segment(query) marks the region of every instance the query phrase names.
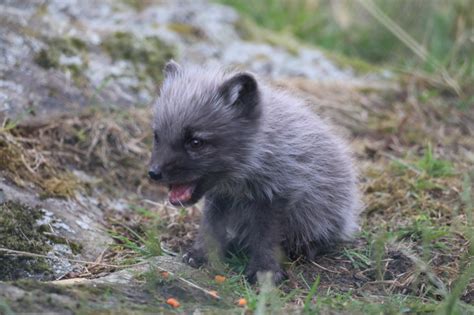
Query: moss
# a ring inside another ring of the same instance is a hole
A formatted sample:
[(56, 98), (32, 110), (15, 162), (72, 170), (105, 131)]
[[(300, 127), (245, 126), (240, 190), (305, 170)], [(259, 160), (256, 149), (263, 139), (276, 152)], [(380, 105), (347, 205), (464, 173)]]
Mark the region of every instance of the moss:
[(70, 173), (62, 173), (64, 174), (47, 179), (41, 184), (43, 191), (40, 195), (41, 198), (48, 198), (53, 197), (66, 199), (74, 196), (76, 191), (80, 189), (81, 187), (80, 183), (74, 175)]
[[(23, 166), (21, 159), (21, 152), (19, 148), (15, 146), (7, 142), (9, 141), (4, 141), (4, 139), (0, 138), (0, 170), (6, 170), (14, 174), (19, 170), (22, 170)], [(20, 176), (13, 176), (12, 180), (19, 186), (24, 186), (24, 180), (21, 179)]]
[(68, 292), (67, 288), (65, 287), (51, 284), (29, 279), (22, 279), (20, 280), (14, 282), (14, 283), (16, 287), (23, 289), (27, 291), (41, 290), (42, 292), (46, 294), (50, 293), (59, 294), (64, 294)]
[(31, 313), (64, 313), (69, 314), (78, 309), (80, 309), (80, 301), (82, 301), (78, 296), (74, 296), (71, 290), (67, 287), (59, 286), (48, 283), (27, 279), (29, 280), (23, 279), (13, 283), (14, 287), (24, 291), (26, 293), (19, 298), (9, 301), (10, 307), (14, 312)]
[(0, 298), (0, 314), (10, 315), (11, 314), (15, 314), (9, 305), (9, 303), (5, 300), (2, 298)]
[(78, 255), (82, 252), (83, 246), (80, 244), (67, 239), (61, 236), (57, 235), (48, 234), (47, 237), (49, 241), (55, 244), (63, 244), (69, 246), (69, 247), (74, 255)]
[[(37, 224), (38, 220), (42, 219), (44, 215), (43, 210), (36, 208), (32, 208), (17, 202), (9, 201), (0, 204), (0, 247), (20, 251), (37, 254), (47, 254), (51, 249), (51, 244), (65, 244), (69, 246), (74, 254), (81, 253), (82, 246), (63, 237), (50, 234), (51, 233), (44, 233), (50, 229), (46, 226)], [(50, 264), (43, 258), (19, 257), (5, 255), (0, 252), (0, 280), (15, 280), (20, 278), (31, 277), (43, 280), (51, 278)]]
[(80, 55), (85, 52), (87, 47), (85, 43), (78, 38), (70, 37), (64, 38), (54, 38), (47, 41), (48, 48), (42, 49), (35, 58), (35, 62), (42, 67), (46, 69), (53, 68), (58, 68), (60, 65), (59, 61), (61, 55), (72, 56)]
[[(22, 298), (13, 301), (9, 301), (9, 307), (14, 311), (37, 313), (52, 312), (57, 313), (102, 314), (130, 313), (135, 311), (139, 313), (162, 313), (168, 308), (164, 302), (165, 298), (160, 296), (156, 298), (141, 287), (129, 287), (121, 285), (90, 285), (78, 284), (73, 286), (61, 285), (55, 285), (48, 283), (30, 280), (21, 280), (13, 283), (14, 286), (27, 292)], [(0, 291), (0, 300), (3, 294)]]
[(184, 37), (193, 39), (194, 38), (199, 38), (203, 37), (203, 35), (199, 28), (196, 27), (191, 25), (180, 23), (171, 23), (167, 25), (168, 29), (172, 30), (174, 32), (178, 33)]
[[(39, 209), (29, 207), (12, 201), (8, 201), (0, 205), (0, 247), (39, 254), (46, 254), (51, 248), (49, 244), (48, 239), (43, 233), (44, 227), (36, 225), (36, 221), (43, 217), (43, 212)], [(35, 274), (39, 274), (41, 278), (50, 276), (49, 266), (44, 259), (40, 258), (17, 257), (0, 254), (0, 280), (11, 280)]]
[(107, 53), (111, 56), (113, 60), (126, 60), (131, 62), (134, 66), (137, 77), (141, 80), (145, 80), (149, 78), (155, 82), (158, 82), (162, 80), (162, 70), (167, 60), (168, 60), (174, 56), (174, 49), (166, 44), (157, 37), (146, 37), (142, 39), (138, 38), (131, 33), (121, 32), (116, 32), (103, 41), (102, 46)]
[(355, 72), (359, 74), (363, 74), (375, 72), (378, 72), (382, 69), (359, 58), (355, 57), (349, 57), (334, 51), (331, 51), (319, 48), (324, 52), (325, 56), (337, 65), (341, 67), (348, 67), (352, 68)]
[(249, 41), (262, 42), (268, 43), (268, 44), (282, 47), (292, 54), (297, 54), (302, 44), (297, 40), (293, 37), (287, 34), (272, 31), (258, 26), (255, 22), (250, 19), (245, 17), (242, 17), (236, 21), (234, 25), (241, 38)]
[(46, 49), (42, 49), (35, 58), (35, 62), (42, 67), (46, 69), (55, 68), (59, 67), (59, 54), (56, 54), (56, 51), (50, 51)]
[[(69, 71), (74, 79), (75, 80), (83, 80), (82, 68), (87, 68), (87, 47), (86, 43), (79, 39), (74, 37), (66, 37), (64, 38), (53, 38), (46, 41), (48, 47), (41, 50), (34, 58), (35, 62), (40, 66), (46, 69), (56, 68)], [(70, 57), (77, 56), (81, 58), (82, 63), (81, 67), (76, 64), (63, 65), (59, 62), (62, 55)]]
[(122, 2), (128, 5), (138, 11), (141, 11), (151, 4), (151, 0), (122, 0)]

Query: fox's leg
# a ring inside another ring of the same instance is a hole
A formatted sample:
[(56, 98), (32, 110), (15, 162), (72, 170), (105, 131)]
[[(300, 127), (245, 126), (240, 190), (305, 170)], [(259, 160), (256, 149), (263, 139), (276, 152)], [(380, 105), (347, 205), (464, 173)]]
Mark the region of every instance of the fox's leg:
[(223, 252), (226, 246), (226, 211), (225, 207), (230, 203), (226, 200), (220, 199), (206, 198), (203, 214), (197, 238), (190, 250), (183, 255), (183, 261), (191, 266), (196, 268), (206, 263), (212, 254), (215, 253), (215, 256), (219, 258), (223, 256)]
[(279, 252), (282, 241), (282, 234), (279, 217), (276, 211), (265, 208), (266, 205), (255, 205), (247, 212), (253, 214), (253, 218), (250, 221), (247, 228), (248, 238), (248, 242), (249, 262), (246, 268), (245, 274), (249, 282), (256, 283), (258, 272), (272, 272), (273, 282), (278, 283), (287, 278), (287, 275), (280, 265), (279, 258)]

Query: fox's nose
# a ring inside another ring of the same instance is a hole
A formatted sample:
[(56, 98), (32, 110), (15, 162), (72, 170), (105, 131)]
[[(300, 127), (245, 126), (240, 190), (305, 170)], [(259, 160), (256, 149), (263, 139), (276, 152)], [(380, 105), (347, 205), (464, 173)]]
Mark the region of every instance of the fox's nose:
[(155, 167), (155, 168), (150, 169), (148, 173), (149, 177), (153, 180), (161, 180), (162, 178), (162, 174), (160, 169)]

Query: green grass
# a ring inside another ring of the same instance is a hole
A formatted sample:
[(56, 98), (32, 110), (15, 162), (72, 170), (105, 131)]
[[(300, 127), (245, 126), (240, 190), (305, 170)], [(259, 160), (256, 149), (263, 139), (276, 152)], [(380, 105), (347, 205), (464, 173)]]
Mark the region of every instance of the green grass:
[(306, 313), (310, 313), (314, 306), (311, 302), (316, 293), (320, 283), (320, 277), (319, 274), (311, 287), (309, 292), (304, 300), (303, 312)]
[(0, 314), (11, 315), (15, 314), (8, 304), (7, 302), (2, 299), (0, 299)]
[(119, 227), (114, 230), (111, 229), (108, 231), (109, 235), (117, 241), (116, 245), (134, 251), (138, 256), (145, 257), (150, 257), (162, 255), (162, 251), (160, 241), (159, 232), (162, 228), (162, 221), (159, 215), (155, 212), (153, 212), (146, 208), (132, 205), (131, 209), (138, 213), (144, 220), (138, 231), (126, 225), (119, 222), (113, 222)]
[(464, 310), (467, 314), (467, 311), (474, 312), (474, 307), (465, 305), (461, 303), (458, 303), (458, 300), (461, 295), (471, 279), (473, 279), (474, 275), (474, 263), (471, 259), (470, 266), (461, 274), (457, 280), (455, 285), (451, 293), (447, 298), (444, 303), (444, 307), (440, 309), (439, 314), (461, 314)]
[(431, 144), (428, 144), (425, 150), (424, 155), (417, 163), (418, 168), (424, 171), (428, 176), (435, 177), (442, 177), (449, 176), (453, 175), (453, 168), (452, 164), (448, 161), (440, 159), (435, 158)]
[(357, 268), (363, 270), (371, 266), (371, 264), (370, 253), (368, 256), (367, 254), (362, 252), (355, 249), (350, 249), (344, 248), (344, 256), (348, 258), (351, 262), (354, 268)]
[(401, 160), (394, 160), (393, 166), (399, 175), (403, 175), (410, 170), (417, 173), (416, 181), (415, 179), (412, 183), (412, 193), (417, 194), (422, 191), (441, 190), (445, 187), (436, 182), (436, 179), (441, 178), (451, 177), (455, 175), (455, 169), (453, 165), (450, 161), (437, 157), (433, 150), (431, 143), (428, 143), (425, 148), (422, 156), (415, 161), (408, 163)]
[[(241, 13), (251, 18), (259, 25), (272, 30), (292, 35), (305, 42), (317, 45), (327, 50), (337, 52), (349, 57), (358, 58), (374, 64), (386, 64), (398, 69), (422, 70), (432, 73), (442, 73), (444, 68), (450, 76), (465, 88), (465, 95), (469, 97), (474, 81), (474, 43), (471, 39), (474, 33), (474, 1), (468, 0), (441, 1), (421, 0), (332, 1), (326, 0), (262, 0), (256, 1), (234, 0), (219, 0), (219, 2), (233, 6)], [(414, 40), (415, 45), (410, 45), (410, 41), (404, 41), (397, 28), (392, 25), (385, 26), (380, 23), (384, 16), (393, 21)], [(416, 58), (420, 49), (427, 51), (423, 58)], [(375, 4), (376, 9), (370, 13), (371, 3)], [(467, 97), (465, 101), (472, 99)]]
[[(149, 257), (157, 256), (161, 255), (161, 248), (158, 240), (157, 239), (156, 235), (151, 232), (146, 233), (144, 238), (141, 236), (134, 232), (132, 233), (136, 236), (136, 240), (133, 240), (126, 236), (117, 233), (109, 230), (109, 235), (120, 243), (123, 248), (129, 249), (133, 251), (140, 256)], [(132, 231), (131, 229), (128, 231)]]

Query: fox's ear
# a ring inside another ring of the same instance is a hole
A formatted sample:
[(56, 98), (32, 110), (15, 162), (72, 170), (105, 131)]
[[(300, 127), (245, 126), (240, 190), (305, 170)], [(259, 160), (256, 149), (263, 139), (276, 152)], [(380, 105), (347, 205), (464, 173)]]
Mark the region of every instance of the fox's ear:
[(239, 110), (244, 116), (251, 116), (259, 113), (258, 107), (259, 101), (259, 91), (257, 82), (252, 74), (244, 72), (245, 73), (239, 73), (226, 81), (220, 88), (220, 92), (226, 103), (227, 104), (232, 106)]
[(181, 66), (176, 62), (172, 59), (165, 64), (163, 71), (165, 76), (165, 77), (172, 76), (181, 71)]

